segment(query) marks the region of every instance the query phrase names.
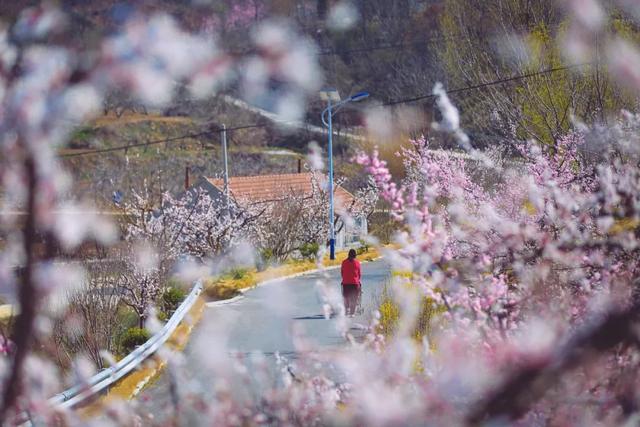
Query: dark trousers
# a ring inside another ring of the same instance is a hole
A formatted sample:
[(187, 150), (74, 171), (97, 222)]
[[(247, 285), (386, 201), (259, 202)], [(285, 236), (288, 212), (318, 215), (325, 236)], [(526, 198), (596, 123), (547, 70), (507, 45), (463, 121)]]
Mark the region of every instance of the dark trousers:
[(342, 284), (342, 290), (344, 301), (346, 315), (351, 315), (355, 314), (360, 294), (360, 286), (355, 284)]

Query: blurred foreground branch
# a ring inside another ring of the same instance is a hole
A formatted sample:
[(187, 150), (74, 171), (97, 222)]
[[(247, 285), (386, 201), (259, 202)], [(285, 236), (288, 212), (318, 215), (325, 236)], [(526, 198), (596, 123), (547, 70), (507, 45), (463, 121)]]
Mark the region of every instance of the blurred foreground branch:
[(621, 344), (633, 344), (638, 346), (637, 323), (640, 318), (640, 299), (636, 293), (633, 304), (623, 309), (612, 309), (600, 318), (580, 328), (553, 352), (548, 358), (530, 363), (515, 371), (496, 389), (471, 411), (467, 419), (470, 425), (482, 424), (490, 419), (505, 419), (515, 421), (529, 411), (544, 394), (558, 384), (567, 372), (584, 364), (591, 359)]

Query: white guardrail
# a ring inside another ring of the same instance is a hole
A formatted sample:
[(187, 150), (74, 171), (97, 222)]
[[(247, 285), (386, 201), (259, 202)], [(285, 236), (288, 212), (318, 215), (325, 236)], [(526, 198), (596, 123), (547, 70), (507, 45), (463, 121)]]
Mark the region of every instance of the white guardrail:
[[(201, 281), (197, 281), (189, 294), (183, 301), (165, 325), (145, 343), (114, 365), (96, 374), (83, 383), (70, 388), (48, 399), (51, 405), (61, 409), (70, 408), (101, 392), (125, 376), (158, 350), (168, 339), (190, 310), (203, 289)], [(29, 415), (25, 413), (23, 419), (27, 421), (22, 426), (33, 426), (34, 424)]]

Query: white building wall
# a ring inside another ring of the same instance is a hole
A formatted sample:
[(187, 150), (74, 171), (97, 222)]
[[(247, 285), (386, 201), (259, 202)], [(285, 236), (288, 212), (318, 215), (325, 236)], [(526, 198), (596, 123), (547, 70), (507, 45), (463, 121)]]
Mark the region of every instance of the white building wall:
[(340, 231), (336, 233), (336, 249), (342, 250), (356, 246), (358, 246), (359, 240), (365, 237), (368, 232), (368, 224), (366, 218), (360, 218), (355, 221), (353, 225), (349, 226), (344, 226)]
[(345, 240), (346, 230), (345, 232), (346, 227), (343, 227), (336, 235), (336, 248), (340, 250), (345, 249), (346, 247)]

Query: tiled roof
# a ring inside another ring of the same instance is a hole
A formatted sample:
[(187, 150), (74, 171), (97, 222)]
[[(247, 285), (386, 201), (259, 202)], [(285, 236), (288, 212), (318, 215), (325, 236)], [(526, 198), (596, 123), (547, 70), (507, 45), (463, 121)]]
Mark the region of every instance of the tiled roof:
[[(234, 177), (229, 177), (229, 191), (231, 196), (240, 204), (249, 203), (266, 203), (279, 200), (291, 194), (311, 194), (312, 190), (312, 173), (300, 173), (296, 174), (266, 175)], [(336, 210), (340, 206), (347, 207), (351, 205), (354, 199), (353, 195), (343, 188), (338, 185), (335, 190), (336, 204)], [(223, 179), (218, 179), (206, 178), (209, 182), (223, 192), (224, 186)]]

